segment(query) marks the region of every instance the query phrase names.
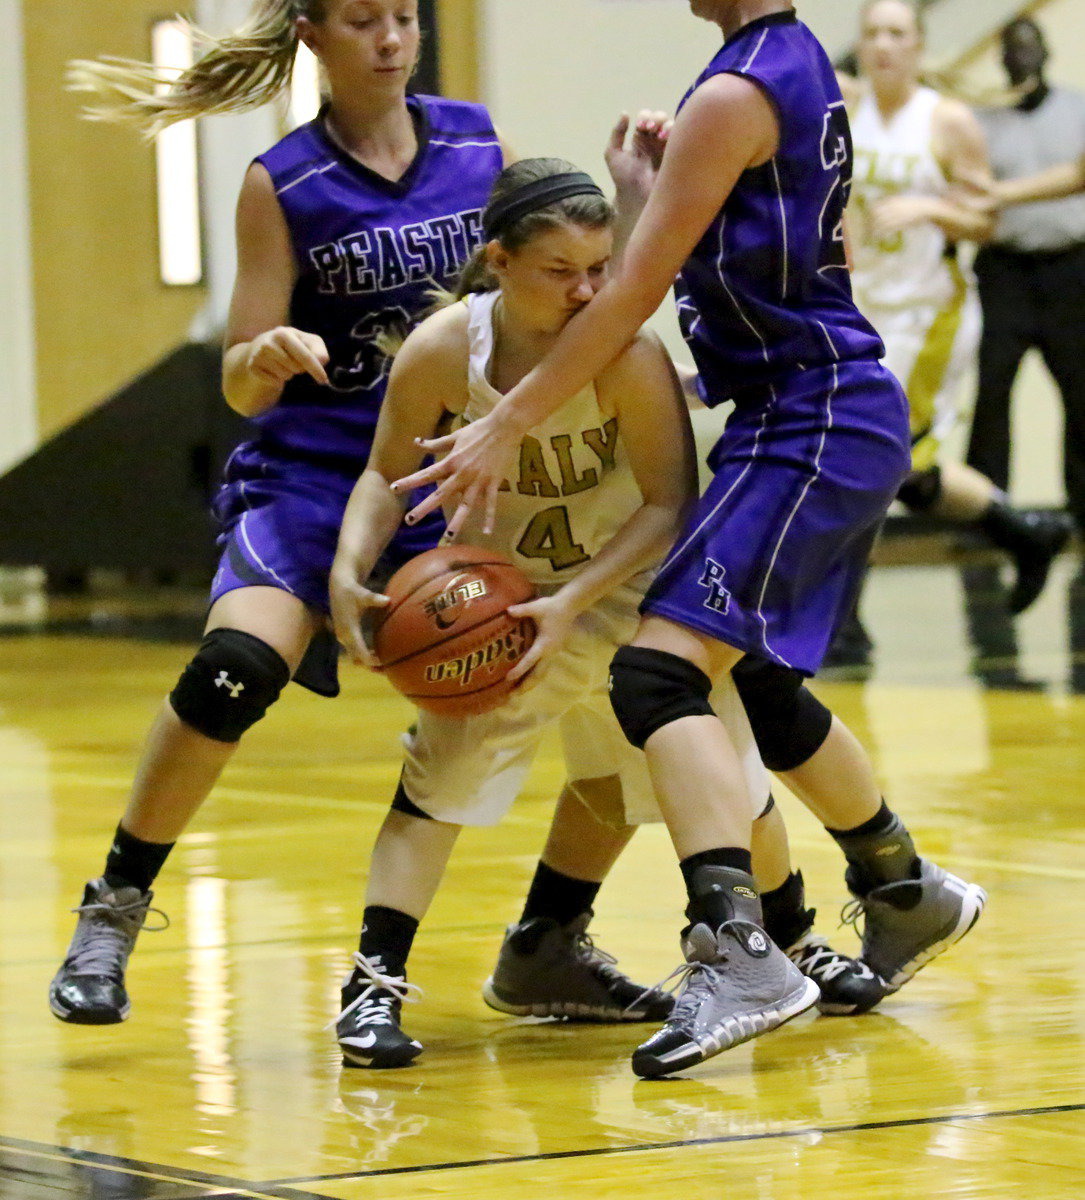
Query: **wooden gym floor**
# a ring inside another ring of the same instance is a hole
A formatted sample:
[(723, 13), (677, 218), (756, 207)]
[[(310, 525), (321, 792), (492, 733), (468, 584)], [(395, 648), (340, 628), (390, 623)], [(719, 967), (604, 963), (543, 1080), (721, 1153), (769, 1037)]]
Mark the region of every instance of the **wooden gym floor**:
[[(340, 978), (356, 937), (364, 861), (398, 774), (397, 736), (411, 713), (379, 680), (351, 670), (338, 703), (293, 690), (250, 738), (162, 875), (154, 900), (172, 919), (168, 931), (143, 934), (130, 971), (133, 1016), (121, 1027), (67, 1027), (49, 1015), (45, 990), (68, 941), (83, 880), (98, 873), (148, 718), (185, 659), (199, 599), (9, 604), (0, 645), (0, 792), (4, 917), (0, 924), (0, 1196), (5, 1200), (188, 1200), (195, 1197), (472, 1198), (572, 1197), (905, 1200), (1079, 1199), (1085, 1192), (1085, 695), (1085, 592), (1075, 559), (1063, 558), (1043, 599), (1014, 628), (1003, 614), (991, 566), (882, 567), (873, 573), (865, 611), (878, 645), (876, 669), (865, 682), (819, 682), (819, 691), (871, 748), (891, 802), (907, 817), (923, 851), (988, 888), (991, 902), (977, 931), (874, 1013), (855, 1019), (807, 1017), (668, 1082), (636, 1082), (627, 1058), (644, 1029), (522, 1023), (488, 1011), (478, 996), (506, 923), (517, 915), (562, 773), (553, 746), (541, 757), (524, 798), (501, 829), (464, 834), (444, 888), (418, 938), (411, 974), (426, 996), (406, 1017), (427, 1050), (416, 1066), (396, 1072), (341, 1070), (331, 1033)], [(662, 831), (641, 832), (599, 898), (596, 934), (634, 976), (652, 983), (676, 966), (682, 890)], [(790, 797), (781, 797), (822, 931), (853, 947), (854, 932), (835, 928), (844, 894), (839, 853)]]

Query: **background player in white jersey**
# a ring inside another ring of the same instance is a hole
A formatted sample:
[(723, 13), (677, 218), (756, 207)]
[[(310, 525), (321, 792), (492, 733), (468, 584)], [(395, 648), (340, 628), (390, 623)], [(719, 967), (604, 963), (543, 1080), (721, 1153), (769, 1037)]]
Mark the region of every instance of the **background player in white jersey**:
[[(607, 666), (616, 648), (632, 637), (651, 572), (696, 491), (691, 436), (671, 363), (654, 337), (643, 335), (523, 441), (518, 478), (502, 491), (490, 533), (473, 521), (460, 532), (465, 540), (508, 553), (536, 585), (541, 598), (511, 610), (537, 621), (538, 638), (515, 672), (525, 685), (493, 713), (457, 719), (422, 712), (409, 738), (401, 784), (373, 851), (361, 940), (336, 1031), (346, 1062), (366, 1066), (403, 1066), (423, 1049), (399, 1028), (400, 1006), (407, 992), (406, 963), (415, 932), (430, 904), (461, 826), (496, 824), (516, 797), (546, 726), (559, 725), (568, 775), (544, 860), (587, 890), (568, 930), (534, 917), (531, 896), (519, 923), (510, 929), (484, 996), (500, 1012), (607, 1020), (662, 1020), (671, 1008), (665, 995), (637, 988), (584, 938), (597, 885), (641, 822), (661, 819), (645, 758), (625, 741), (607, 698)], [(366, 609), (382, 602), (364, 583), (402, 516), (404, 502), (388, 485), (421, 460), (415, 438), (428, 437), (453, 413), (457, 423), (480, 418), (536, 364), (567, 322), (601, 287), (611, 248), (612, 211), (590, 179), (558, 158), (520, 161), (501, 174), (484, 217), (488, 244), (467, 269), (459, 291), (466, 299), (440, 310), (410, 336), (396, 358), (372, 456), (348, 506), (330, 586), (337, 633), (357, 661), (372, 662), (359, 626)], [(785, 836), (740, 702), (732, 689), (717, 700), (739, 746), (756, 808), (757, 870), (773, 889), (790, 876)], [(833, 961), (832, 983), (851, 971), (853, 1009), (857, 979), (867, 980), (866, 1007), (882, 995), (870, 972), (821, 944), (819, 967)]]
[(1021, 612), (1039, 596), (1052, 559), (1069, 536), (1070, 524), (1063, 516), (1018, 512), (988, 478), (963, 463), (939, 460), (940, 446), (958, 416), (962, 378), (974, 363), (982, 323), (972, 270), (958, 260), (958, 243), (983, 241), (994, 228), (990, 219), (967, 202), (960, 185), (990, 176), (983, 131), (969, 107), (922, 84), (920, 66), (924, 43), (922, 19), (917, 6), (907, 0), (869, 0), (862, 10), (858, 52), (861, 80), (844, 80), (854, 143), (855, 165), (849, 223), (854, 259), (852, 282), (857, 304), (885, 341), (885, 362), (904, 386), (910, 405), (913, 470), (900, 491), (900, 499), (910, 508), (962, 523), (975, 523), (1015, 562), (1016, 578), (1008, 603), (1012, 612)]

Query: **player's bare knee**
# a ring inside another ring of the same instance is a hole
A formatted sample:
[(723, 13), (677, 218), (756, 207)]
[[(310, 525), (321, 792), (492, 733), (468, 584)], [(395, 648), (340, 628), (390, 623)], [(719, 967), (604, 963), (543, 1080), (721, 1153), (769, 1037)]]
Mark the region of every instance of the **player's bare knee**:
[(641, 750), (649, 738), (663, 726), (687, 716), (714, 715), (708, 698), (712, 688), (711, 680), (696, 666), (680, 656), (649, 648), (626, 646), (619, 649), (612, 662), (610, 672), (610, 700), (616, 717), (628, 741)]
[(264, 716), (291, 678), (289, 667), (281, 655), (260, 638), (236, 629), (215, 628), (204, 637), (194, 657), (185, 669), (169, 698), (173, 710), (184, 723), (210, 739), (226, 743), (238, 742), (245, 732)]
[(732, 675), (747, 715), (763, 764), (773, 772), (787, 772), (802, 766), (819, 750), (830, 732), (832, 713), (808, 690), (801, 672), (747, 656), (733, 669)]

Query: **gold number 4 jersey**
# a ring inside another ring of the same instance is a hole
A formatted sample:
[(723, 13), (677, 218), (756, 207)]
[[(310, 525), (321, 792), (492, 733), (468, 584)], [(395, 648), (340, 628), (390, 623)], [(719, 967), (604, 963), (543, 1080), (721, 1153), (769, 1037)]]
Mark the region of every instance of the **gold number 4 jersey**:
[[(552, 593), (587, 563), (610, 540), (643, 501), (623, 445), (617, 416), (603, 414), (591, 383), (523, 439), (514, 473), (502, 486), (493, 534), (483, 535), (480, 519), (474, 514), (460, 535), (463, 542), (490, 546), (510, 556), (541, 592)], [(488, 380), (494, 348), (493, 314), (501, 293), (492, 292), (468, 296), (469, 324), (468, 404), (461, 420), (473, 421), (487, 414), (502, 397)], [(645, 571), (618, 589), (613, 597), (624, 606), (637, 604), (652, 575)]]
[[(564, 645), (554, 652), (533, 689), (515, 691), (503, 705), (491, 712), (465, 717), (438, 716), (422, 710), (406, 741), (402, 783), (411, 801), (435, 819), (466, 825), (491, 825), (499, 821), (519, 793), (547, 726), (558, 726), (568, 781), (606, 784), (584, 791), (585, 801), (601, 822), (620, 826), (661, 819), (645, 757), (626, 742), (608, 701), (608, 666), (618, 646), (630, 640), (637, 628), (637, 607), (652, 572), (644, 572), (607, 595), (579, 618)], [(488, 538), (474, 519), (465, 527), (462, 540), (509, 554), (543, 593), (552, 593), (585, 566), (643, 502), (619, 434), (618, 421), (601, 412), (594, 386), (588, 386), (524, 439), (516, 469), (498, 499), (495, 530)], [(479, 420), (501, 397), (488, 378), (494, 347), (493, 315), (498, 293), (469, 296), (469, 401), (463, 417)], [(760, 814), (768, 799), (768, 782), (738, 694), (732, 686), (714, 691), (711, 704), (729, 731), (745, 768), (752, 818)]]

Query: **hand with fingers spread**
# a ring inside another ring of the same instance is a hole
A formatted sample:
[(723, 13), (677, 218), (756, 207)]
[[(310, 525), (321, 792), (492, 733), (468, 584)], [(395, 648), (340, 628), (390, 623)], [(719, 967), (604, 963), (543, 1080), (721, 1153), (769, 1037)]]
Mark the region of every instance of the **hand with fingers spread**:
[(362, 624), (367, 611), (388, 606), (388, 596), (372, 591), (359, 582), (356, 571), (348, 564), (337, 560), (333, 566), (329, 581), (330, 608), (336, 638), (354, 663), (372, 669), (379, 669), (380, 664), (366, 643), (362, 631)]
[(427, 453), (441, 457), (431, 465), (395, 481), (391, 486), (396, 494), (405, 495), (417, 487), (436, 484), (436, 489), (405, 516), (406, 523), (413, 524), (427, 514), (442, 508), (449, 512), (454, 500), (460, 501), (447, 522), (446, 540), (451, 541), (458, 535), (471, 512), (481, 509), (483, 533), (490, 534), (493, 529), (499, 490), (516, 458), (525, 429), (521, 428), (506, 407), (499, 405), (486, 415), (444, 437), (418, 440), (416, 444)]
[(631, 124), (628, 114), (623, 113), (613, 129), (605, 154), (606, 163), (617, 190), (620, 205), (624, 200), (635, 200), (643, 208), (660, 167), (673, 122), (664, 112), (641, 110), (633, 124), (633, 135), (627, 147), (626, 140)]
[(562, 600), (562, 592), (553, 595), (540, 597), (525, 603), (509, 606), (508, 615), (518, 619), (531, 619), (536, 627), (535, 639), (528, 651), (509, 673), (508, 678), (522, 690), (535, 686), (539, 681), (549, 658), (563, 647), (579, 613)]

